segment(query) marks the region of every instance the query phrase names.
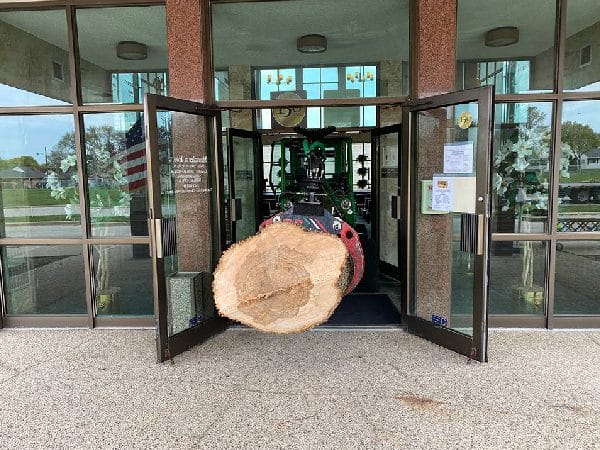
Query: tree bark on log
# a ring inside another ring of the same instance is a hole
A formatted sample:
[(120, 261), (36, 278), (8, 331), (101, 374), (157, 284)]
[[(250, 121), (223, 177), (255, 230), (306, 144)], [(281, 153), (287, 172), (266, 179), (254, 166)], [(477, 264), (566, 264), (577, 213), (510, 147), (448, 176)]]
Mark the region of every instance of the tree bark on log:
[(326, 321), (339, 303), (352, 277), (352, 263), (345, 245), (338, 237), (327, 233), (308, 231), (294, 224), (281, 222), (269, 225), (258, 234), (230, 247), (222, 256), (216, 269), (213, 284), (215, 303), (221, 315), (266, 332), (289, 333), (304, 331)]

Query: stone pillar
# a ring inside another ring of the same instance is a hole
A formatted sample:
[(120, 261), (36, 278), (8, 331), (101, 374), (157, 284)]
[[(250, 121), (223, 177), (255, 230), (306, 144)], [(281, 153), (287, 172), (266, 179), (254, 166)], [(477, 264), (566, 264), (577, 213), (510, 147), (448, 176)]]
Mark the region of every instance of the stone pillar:
[[(440, 111), (433, 111), (419, 125), (418, 162), (414, 172), (418, 178), (413, 201), (417, 203), (416, 213), (414, 219), (415, 233), (411, 238), (416, 240), (415, 255), (416, 310), (410, 312), (430, 321), (432, 314), (442, 315), (450, 321), (452, 286), (451, 272), (452, 268), (452, 215), (420, 215), (421, 180), (431, 180), (433, 173), (443, 172), (443, 146), (445, 138), (446, 121)], [(420, 0), (416, 2), (416, 44), (413, 51), (411, 92), (413, 97), (421, 98), (453, 91), (455, 86), (456, 65), (455, 60), (456, 25), (456, 0)]]
[[(230, 100), (250, 100), (252, 93), (252, 80), (251, 67), (248, 65), (229, 66)], [(231, 127), (252, 131), (253, 129), (253, 121), (252, 110), (248, 109), (241, 109), (237, 110), (233, 110), (229, 112), (230, 122)]]
[(208, 0), (167, 0), (166, 4), (169, 71), (169, 89), (172, 96), (209, 104), (213, 102), (213, 84), (211, 47), (210, 42), (210, 13)]
[[(208, 0), (167, 0), (166, 5), (169, 64), (169, 85), (170, 95), (178, 98), (210, 104), (213, 100), (212, 60), (210, 42), (210, 17)], [(211, 192), (186, 192), (176, 194), (178, 267), (180, 272), (212, 272), (211, 261), (211, 243), (213, 239), (210, 220)], [(173, 150), (175, 158), (205, 158), (211, 150), (211, 144), (205, 139), (208, 134), (206, 120), (189, 115), (172, 114), (172, 132)], [(179, 180), (175, 180), (176, 190)]]
[(420, 98), (453, 91), (455, 84), (456, 63), (455, 59), (456, 27), (456, 16), (457, 0), (420, 0), (415, 2), (416, 12), (416, 33), (414, 37), (416, 41), (412, 61), (413, 66), (412, 70), (413, 76), (411, 90), (412, 96)]

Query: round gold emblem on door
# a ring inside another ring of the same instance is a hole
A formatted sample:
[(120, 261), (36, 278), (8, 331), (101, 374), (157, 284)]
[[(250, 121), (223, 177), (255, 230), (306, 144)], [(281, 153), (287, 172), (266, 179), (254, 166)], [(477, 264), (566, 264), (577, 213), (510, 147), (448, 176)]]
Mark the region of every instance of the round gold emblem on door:
[(457, 123), (458, 127), (462, 129), (466, 129), (470, 127), (473, 121), (472, 116), (468, 111), (464, 111), (459, 115)]

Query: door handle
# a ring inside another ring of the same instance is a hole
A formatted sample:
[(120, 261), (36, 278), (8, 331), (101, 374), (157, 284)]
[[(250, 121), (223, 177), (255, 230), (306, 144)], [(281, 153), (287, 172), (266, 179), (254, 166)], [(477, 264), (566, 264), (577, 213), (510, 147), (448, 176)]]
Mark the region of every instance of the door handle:
[(242, 219), (242, 200), (239, 198), (233, 198), (231, 202), (231, 215), (232, 221), (237, 221)]
[(398, 196), (391, 196), (391, 217), (395, 219), (400, 219), (400, 197)]
[(163, 245), (162, 228), (161, 223), (161, 219), (150, 219), (154, 237), (154, 246), (156, 254), (156, 258), (164, 258)]
[(477, 227), (478, 228), (477, 235), (477, 255), (483, 255), (484, 253), (484, 242), (485, 236), (484, 231), (485, 229), (484, 224), (485, 216), (482, 214), (478, 214)]

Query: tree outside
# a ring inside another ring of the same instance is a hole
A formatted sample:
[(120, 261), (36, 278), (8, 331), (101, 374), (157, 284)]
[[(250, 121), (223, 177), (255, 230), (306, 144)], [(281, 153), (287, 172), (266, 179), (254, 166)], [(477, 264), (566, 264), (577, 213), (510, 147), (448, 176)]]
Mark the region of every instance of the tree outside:
[(577, 122), (567, 121), (562, 124), (561, 138), (562, 142), (569, 145), (576, 159), (576, 161), (581, 171), (581, 162), (582, 156), (591, 150), (600, 147), (600, 134), (595, 132), (589, 125), (582, 124)]

